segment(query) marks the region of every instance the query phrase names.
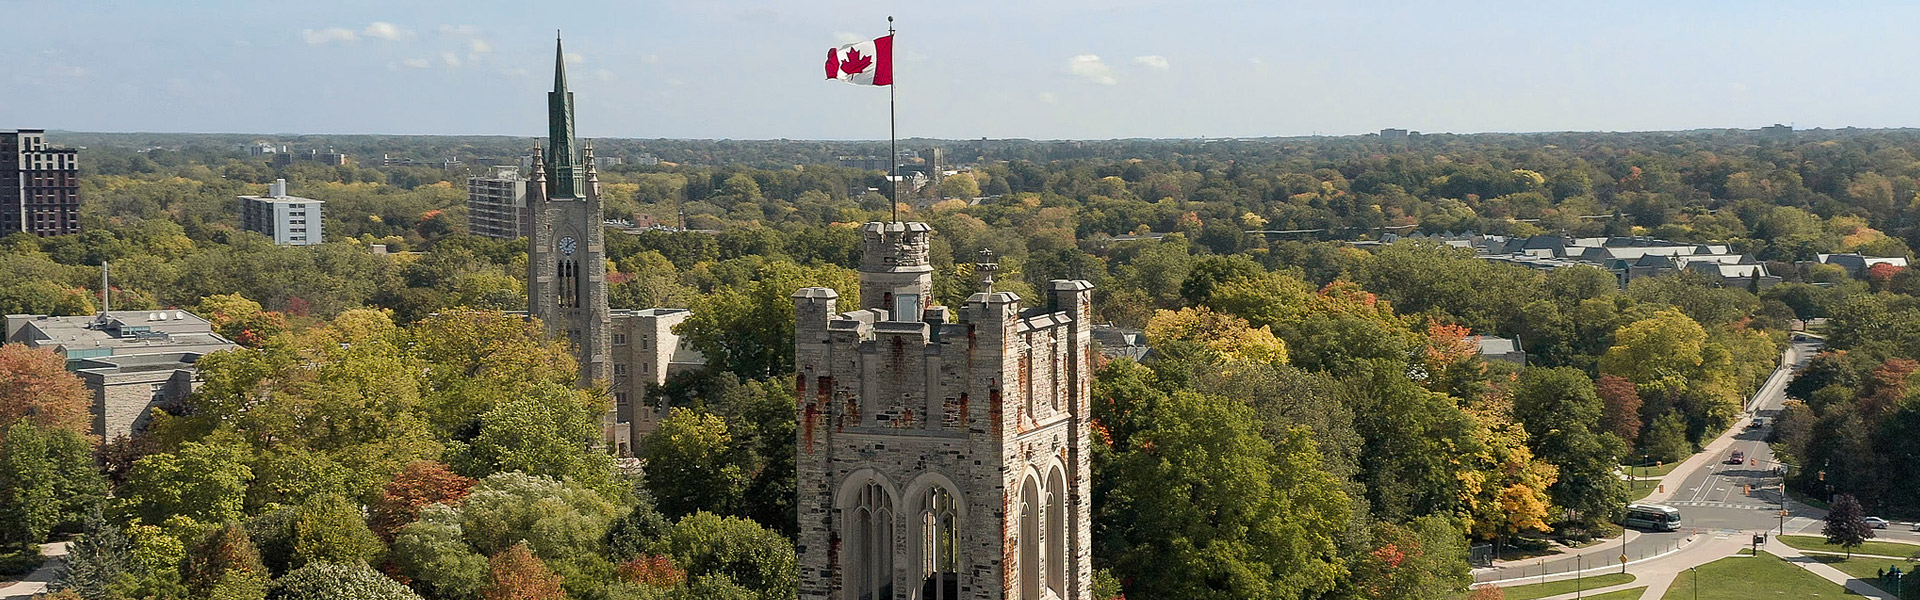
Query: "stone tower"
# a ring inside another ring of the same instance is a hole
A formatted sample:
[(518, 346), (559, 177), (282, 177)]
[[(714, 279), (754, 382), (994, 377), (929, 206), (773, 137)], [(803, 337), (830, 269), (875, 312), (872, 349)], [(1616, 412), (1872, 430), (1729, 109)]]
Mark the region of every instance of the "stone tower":
[(610, 330), (602, 208), (590, 144), (576, 148), (573, 98), (566, 85), (564, 55), (557, 39), (554, 89), (549, 94), (549, 135), (545, 155), (535, 163), (526, 198), (532, 214), (532, 230), (529, 235), (528, 288), (529, 312), (544, 323), (550, 335), (564, 335), (575, 347), (583, 387), (609, 382)]
[(1089, 423), (1091, 285), (1084, 281), (1050, 281), (1045, 307), (1023, 310), (1016, 294), (992, 291), (990, 275), (995, 266), (983, 258), (981, 290), (967, 299), (954, 323), (946, 306), (932, 306), (927, 245), (931, 231), (924, 223), (866, 223), (860, 310), (839, 313), (834, 289), (809, 287), (795, 292), (798, 495), (800, 596), (801, 600), (1090, 600), (1091, 594)]

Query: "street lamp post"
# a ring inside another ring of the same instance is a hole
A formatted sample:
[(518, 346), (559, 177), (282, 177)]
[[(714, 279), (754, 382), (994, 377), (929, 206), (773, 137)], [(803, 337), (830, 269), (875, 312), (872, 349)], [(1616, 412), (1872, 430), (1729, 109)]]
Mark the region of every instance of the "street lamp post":
[(1694, 596), (1695, 600), (1698, 600), (1699, 596), (1699, 581), (1697, 573), (1697, 567), (1690, 567), (1689, 570), (1692, 576), (1694, 591)]

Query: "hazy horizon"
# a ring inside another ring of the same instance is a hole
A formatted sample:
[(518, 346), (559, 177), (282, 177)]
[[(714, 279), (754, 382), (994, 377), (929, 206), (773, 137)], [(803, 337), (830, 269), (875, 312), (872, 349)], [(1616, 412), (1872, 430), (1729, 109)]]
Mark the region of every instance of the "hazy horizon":
[(293, 132), (261, 135), (540, 135), (552, 73), (554, 29), (564, 30), (581, 136), (630, 139), (885, 140), (888, 90), (824, 81), (819, 71), (826, 47), (885, 34), (887, 14), (897, 16), (900, 138), (1076, 140), (1295, 137), (1362, 134), (1390, 127), (1438, 133), (1652, 132), (1755, 128), (1779, 122), (1802, 128), (1898, 128), (1920, 125), (1905, 99), (1920, 93), (1920, 80), (1909, 73), (1920, 50), (1902, 42), (1920, 7), (1879, 1), (1815, 8), (1784, 2), (1546, 6), (1515, 2), (1309, 4), (1301, 3), (1119, 1), (989, 2), (964, 7), (834, 0), (801, 6), (770, 1), (687, 3), (584, 1), (544, 5), (439, 1), (399, 4), (354, 0), (318, 5), (264, 5), (231, 1), (156, 5), (79, 0), (61, 3), (0, 2), (22, 27), (0, 41), (0, 78), (13, 86), (0, 100), (0, 127), (136, 133)]

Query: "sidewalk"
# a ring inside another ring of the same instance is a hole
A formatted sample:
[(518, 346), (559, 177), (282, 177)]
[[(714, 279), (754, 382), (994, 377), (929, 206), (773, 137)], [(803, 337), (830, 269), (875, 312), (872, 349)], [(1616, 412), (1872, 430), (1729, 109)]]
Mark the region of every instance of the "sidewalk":
[(1894, 595), (1853, 577), (1831, 566), (1817, 561), (1798, 550), (1778, 541), (1777, 538), (1770, 538), (1765, 550), (1779, 557), (1829, 581), (1842, 585), (1849, 591), (1864, 597), (1885, 600), (1900, 600)]
[[(1730, 556), (1747, 547), (1748, 539), (1743, 536), (1722, 537), (1703, 533), (1695, 542), (1670, 555), (1639, 565), (1629, 565), (1628, 572), (1636, 576), (1636, 580), (1630, 583), (1578, 592), (1578, 597), (1587, 597), (1608, 592), (1646, 587), (1641, 600), (1660, 600), (1678, 574), (1688, 569)], [(1577, 597), (1575, 592), (1545, 598), (1541, 600), (1571, 600)]]
[(43, 544), (42, 551), (47, 560), (42, 565), (21, 580), (0, 588), (0, 599), (24, 599), (40, 593), (46, 592), (49, 584), (59, 572), (64, 563), (64, 558), (67, 553), (68, 542)]

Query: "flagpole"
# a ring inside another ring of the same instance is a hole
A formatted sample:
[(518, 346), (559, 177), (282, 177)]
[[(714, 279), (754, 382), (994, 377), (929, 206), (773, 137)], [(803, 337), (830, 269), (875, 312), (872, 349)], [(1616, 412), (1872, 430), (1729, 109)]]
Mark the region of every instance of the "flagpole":
[[(898, 189), (900, 182), (898, 167), (896, 93), (897, 81), (890, 80), (888, 85), (889, 89), (890, 109), (890, 132), (889, 159), (891, 167), (892, 179), (890, 186), (891, 198), (892, 222), (898, 222)], [(890, 37), (894, 35), (893, 16), (889, 15), (887, 19), (889, 24), (888, 33)]]

